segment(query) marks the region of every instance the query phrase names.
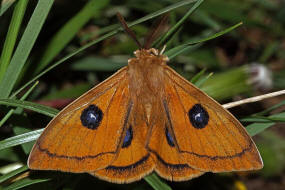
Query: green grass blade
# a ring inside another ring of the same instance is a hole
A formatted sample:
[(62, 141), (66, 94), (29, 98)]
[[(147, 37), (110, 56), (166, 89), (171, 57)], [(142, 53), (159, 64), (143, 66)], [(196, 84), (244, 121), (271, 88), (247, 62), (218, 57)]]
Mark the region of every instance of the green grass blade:
[(49, 107), (39, 104), (27, 101), (20, 100), (8, 99), (0, 99), (0, 105), (14, 106), (19, 107), (26, 109), (28, 109), (42, 114), (52, 117), (54, 117), (58, 112), (59, 111), (53, 108)]
[(244, 118), (240, 121), (245, 122), (259, 122), (263, 123), (274, 122), (285, 122), (285, 118), (279, 117), (275, 117), (269, 116), (271, 117), (259, 116), (252, 116)]
[[(156, 17), (165, 13), (170, 12), (170, 11), (183, 6), (193, 3), (194, 3), (198, 0), (183, 0), (185, 1), (181, 1), (164, 8), (154, 12), (139, 19), (127, 25), (130, 27), (140, 23), (144, 22), (148, 20)], [(120, 26), (121, 30), (123, 29)]]
[(35, 9), (20, 41), (12, 58), (9, 66), (1, 82), (0, 83), (0, 98), (7, 98), (11, 92), (22, 69), (30, 53), (31, 49), (32, 49), (40, 31), (45, 20), (54, 1), (55, 0), (39, 0), (37, 5)]
[(3, 13), (4, 14), (9, 7), (11, 7), (11, 5), (17, 0), (4, 0), (0, 1), (0, 15), (1, 17)]
[(200, 24), (203, 24), (210, 27), (211, 28), (215, 31), (217, 31), (221, 29), (221, 25), (220, 22), (213, 17), (211, 16), (213, 15), (208, 14), (208, 12), (201, 9), (200, 9), (195, 12), (195, 16), (194, 14), (191, 18), (192, 22), (193, 21)]
[[(246, 127), (247, 132), (252, 136), (253, 136), (257, 134), (274, 125), (276, 123), (274, 122), (269, 122), (267, 123), (255, 123), (251, 124)], [(274, 118), (275, 117), (285, 118), (285, 112), (283, 113), (276, 114), (269, 116), (269, 118), (272, 117)]]
[(270, 123), (257, 123), (251, 124), (246, 127), (247, 132), (252, 136), (253, 136), (259, 133), (272, 126), (276, 123), (272, 122)]
[(73, 63), (71, 66), (72, 69), (78, 71), (115, 71), (121, 68), (122, 67), (127, 65), (127, 58), (125, 59), (113, 59), (100, 57), (90, 56)]
[(195, 86), (199, 88), (201, 88), (201, 87), (213, 74), (214, 73), (210, 73), (206, 76), (202, 77), (197, 81), (195, 82)]
[(15, 190), (23, 188), (33, 184), (46, 182), (47, 181), (52, 180), (50, 179), (35, 179), (26, 178), (19, 180), (4, 188), (4, 190)]
[(91, 1), (87, 2), (85, 6), (71, 19), (59, 30), (51, 40), (46, 49), (39, 63), (35, 72), (37, 73), (43, 69), (46, 65), (50, 63), (54, 58), (74, 37), (77, 33), (94, 15), (97, 12), (108, 4), (109, 0), (89, 0)]
[(152, 186), (153, 189), (158, 190), (171, 190), (171, 187), (169, 186), (164, 182), (154, 173), (149, 175), (145, 177), (144, 176), (144, 180), (148, 182), (147, 183), (151, 186)]
[(1, 150), (15, 146), (29, 142), (36, 140), (40, 135), (43, 131), (45, 129), (38, 129), (40, 130), (35, 130), (30, 132), (15, 136), (5, 139), (1, 141), (0, 142), (0, 150)]
[(178, 30), (183, 24), (190, 15), (202, 4), (204, 0), (198, 0), (180, 20), (166, 33), (158, 43), (154, 46), (159, 47), (165, 44)]
[(187, 52), (192, 51), (200, 47), (201, 45), (202, 44), (198, 44), (191, 46), (183, 45), (177, 46), (171, 49), (166, 51), (165, 54), (166, 55), (167, 55), (170, 60), (183, 53)]
[(198, 82), (198, 81), (204, 74), (206, 70), (206, 68), (203, 69), (198, 73), (194, 76), (192, 78), (190, 82), (194, 84), (197, 82)]
[[(62, 63), (69, 59), (75, 55), (88, 48), (91, 46), (96, 44), (118, 33), (118, 32), (124, 30), (120, 27), (115, 30), (110, 32), (91, 42), (83, 46), (77, 50), (70, 54), (66, 56), (40, 73), (24, 85), (18, 89), (15, 93), (14, 93), (9, 97), (11, 98), (15, 97), (20, 91), (24, 89), (29, 85), (35, 81), (43, 75), (57, 66)], [(196, 2), (196, 0), (185, 0), (174, 4), (155, 12), (145, 16), (129, 24), (129, 27), (133, 26), (137, 24), (141, 23), (153, 18), (180, 7), (191, 3)], [(0, 89), (1, 91), (1, 87)], [(1, 92), (0, 94), (1, 96)]]
[(171, 59), (184, 52), (188, 50), (193, 46), (195, 47), (196, 46), (203, 42), (214, 39), (227, 33), (233, 30), (243, 24), (241, 22), (228, 28), (219, 32), (209, 36), (205, 38), (194, 40), (192, 40), (186, 43), (175, 47), (165, 52), (166, 55)]
[(20, 28), (24, 14), (27, 6), (28, 0), (21, 0), (16, 3), (16, 4), (10, 24), (5, 41), (1, 55), (0, 62), (0, 82), (3, 77), (6, 71), (10, 61), (14, 48), (17, 39), (18, 33), (18, 32)]
[(246, 71), (244, 66), (243, 66), (226, 71), (217, 73), (207, 80), (200, 88), (210, 96), (216, 100), (224, 100), (232, 97), (238, 94), (249, 92), (250, 92), (252, 88), (247, 82), (249, 77), (248, 73)]
[(68, 100), (75, 99), (82, 95), (84, 93), (91, 89), (94, 86), (88, 83), (80, 83), (69, 87), (66, 87), (62, 89), (54, 91), (52, 91), (44, 96), (42, 98), (41, 96), (41, 101), (46, 101), (60, 99), (64, 99)]
[[(13, 109), (9, 110), (9, 112), (1, 119), (0, 123), (0, 127), (8, 120), (13, 113), (14, 113), (15, 109)], [(20, 99), (21, 100), (25, 100), (28, 96), (33, 90), (36, 86), (38, 83), (38, 81), (37, 81)]]
[(11, 178), (12, 177), (13, 177), (29, 169), (28, 168), (27, 166), (22, 166), (22, 167), (17, 169), (13, 171), (8, 173), (1, 176), (0, 177), (0, 183), (1, 183)]
[(264, 110), (258, 113), (251, 115), (254, 116), (261, 116), (267, 114), (272, 111), (284, 105), (285, 105), (285, 101), (281, 101), (280, 103), (276, 104), (271, 107)]
[(215, 33), (215, 34), (205, 38), (193, 41), (188, 42), (187, 45), (193, 45), (204, 42), (214, 39), (223, 35), (235, 29), (244, 23), (241, 22), (239, 23), (234, 25), (224, 30), (217, 33)]

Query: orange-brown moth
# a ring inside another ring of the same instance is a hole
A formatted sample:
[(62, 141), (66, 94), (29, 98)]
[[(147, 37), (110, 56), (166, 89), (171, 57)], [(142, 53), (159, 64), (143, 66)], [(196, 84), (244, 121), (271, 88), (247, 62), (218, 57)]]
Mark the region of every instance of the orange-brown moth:
[(116, 183), (129, 183), (140, 179), (153, 171), (165, 179), (176, 181), (187, 180), (201, 175), (206, 172), (241, 171), (259, 169), (263, 167), (262, 159), (254, 143), (240, 122), (218, 103), (186, 80), (165, 64), (169, 58), (161, 53), (164, 52), (153, 48), (149, 48), (149, 39), (145, 46), (141, 46), (120, 15), (119, 18), (123, 27), (137, 43), (140, 49), (134, 52), (135, 58), (128, 59), (128, 66), (121, 69), (109, 78), (84, 94), (65, 108), (51, 121), (35, 144), (30, 154), (28, 161), (28, 168), (42, 170), (57, 170), (78, 173), (86, 172), (105, 180)]

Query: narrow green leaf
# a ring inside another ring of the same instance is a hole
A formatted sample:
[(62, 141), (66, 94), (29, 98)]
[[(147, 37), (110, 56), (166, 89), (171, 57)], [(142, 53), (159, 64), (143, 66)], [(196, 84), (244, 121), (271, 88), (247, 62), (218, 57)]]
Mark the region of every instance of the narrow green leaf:
[(263, 51), (262, 55), (259, 57), (258, 62), (262, 63), (266, 63), (270, 57), (271, 58), (274, 55), (280, 46), (280, 42), (279, 41), (276, 41), (268, 43)]
[(252, 115), (254, 116), (261, 116), (267, 114), (272, 111), (284, 105), (285, 105), (285, 101), (281, 101), (280, 103), (276, 104), (271, 107), (264, 110), (258, 113), (254, 114)]
[(183, 45), (177, 46), (171, 49), (166, 51), (165, 54), (166, 55), (167, 55), (170, 60), (179, 55), (183, 53), (192, 51), (200, 47), (201, 45), (202, 44), (198, 44), (191, 46)]
[(1, 55), (0, 63), (0, 81), (1, 81), (6, 71), (10, 61), (14, 48), (18, 34), (18, 32), (20, 28), (24, 14), (27, 6), (28, 0), (19, 0), (21, 1), (17, 1), (13, 14), (7, 34), (3, 48)]
[(54, 117), (58, 112), (59, 111), (53, 108), (49, 107), (39, 104), (27, 101), (18, 100), (10, 99), (0, 99), (0, 104), (3, 105), (19, 107), (26, 109), (28, 109), (42, 114), (52, 117)]
[(202, 77), (195, 83), (195, 87), (196, 85), (199, 89), (213, 74), (214, 73), (209, 73), (207, 76), (203, 77)]
[(192, 76), (191, 83), (195, 84), (202, 76), (202, 74), (203, 76), (206, 70), (206, 68), (203, 69), (193, 77)]
[(193, 41), (188, 42), (187, 45), (193, 45), (199, 43), (205, 42), (216, 38), (221, 36), (233, 30), (243, 24), (241, 21), (240, 23), (239, 23), (224, 30), (217, 33), (215, 33), (215, 34), (205, 38)]
[(36, 72), (37, 73), (43, 69), (46, 65), (50, 63), (59, 52), (73, 39), (76, 34), (90, 19), (96, 12), (98, 15), (98, 11), (107, 5), (108, 5), (109, 1), (110, 0), (89, 0), (83, 8), (59, 30), (51, 40), (46, 49), (37, 67)]
[[(246, 129), (251, 136), (253, 136), (257, 134), (274, 125), (275, 123), (276, 122), (272, 122), (268, 123), (254, 123), (247, 126)], [(285, 118), (285, 112), (283, 113), (275, 114), (268, 117), (276, 117)]]
[(190, 15), (202, 4), (203, 0), (198, 0), (187, 12), (173, 27), (169, 30), (155, 46), (158, 47), (159, 47), (164, 44), (174, 35), (183, 24)]
[(4, 0), (0, 1), (0, 15), (1, 17), (3, 13), (4, 14), (9, 7), (11, 7), (11, 5), (17, 0)]
[(69, 99), (78, 98), (78, 97), (92, 88), (92, 85), (88, 83), (79, 83), (81, 84), (76, 84), (72, 86), (68, 87), (66, 87), (63, 89), (52, 91), (48, 94), (42, 97), (41, 100), (45, 101), (48, 100), (65, 99)]
[(0, 141), (0, 150), (8, 148), (19, 145), (25, 143), (33, 141), (37, 139), (43, 131), (45, 129), (40, 129), (38, 130), (32, 131), (30, 132), (15, 136), (8, 138), (4, 140)]
[(244, 122), (248, 122), (263, 123), (271, 123), (275, 121), (268, 119), (270, 118), (261, 118), (251, 117), (247, 117), (242, 119), (239, 121)]
[(113, 59), (115, 60), (99, 57), (95, 57), (91, 56), (82, 59), (78, 61), (73, 63), (71, 68), (75, 70), (82, 71), (113, 71), (117, 70), (122, 67), (127, 65), (127, 59), (124, 59), (120, 61)]
[(259, 122), (263, 123), (270, 122), (285, 122), (285, 118), (278, 117), (274, 117), (270, 116), (271, 117), (254, 116), (252, 116), (244, 118), (240, 121), (247, 122)]
[(184, 52), (187, 50), (189, 50), (190, 47), (194, 46), (195, 49), (195, 45), (199, 45), (200, 43), (208, 41), (223, 35), (229, 32), (238, 27), (243, 23), (241, 22), (237, 24), (219, 32), (209, 36), (208, 37), (196, 40), (190, 40), (190, 41), (186, 43), (175, 47), (165, 52), (166, 55), (171, 59)]
[(5, 186), (5, 190), (15, 190), (23, 188), (33, 184), (47, 182), (45, 181), (49, 181), (52, 179), (35, 179), (25, 178), (20, 180), (19, 180), (6, 187)]
[(221, 100), (230, 98), (238, 94), (249, 92), (252, 90), (252, 86), (249, 85), (247, 81), (248, 81), (248, 74), (245, 69), (246, 68), (242, 66), (242, 67), (235, 68), (224, 72), (217, 73), (207, 80), (201, 87), (201, 89), (216, 100)]
[(217, 31), (221, 29), (221, 25), (220, 23), (221, 21), (216, 19), (206, 11), (202, 10), (203, 9), (199, 9), (195, 12), (196, 13), (192, 15), (191, 20), (202, 25), (203, 24), (209, 26), (211, 28), (215, 31)]
[(25, 166), (21, 166), (23, 167), (17, 169), (13, 171), (8, 173), (1, 176), (0, 177), (0, 183), (1, 183), (11, 178), (12, 177), (13, 177), (29, 169), (28, 168), (25, 164)]
[[(10, 116), (14, 113), (15, 109), (10, 109), (8, 113), (1, 119), (0, 123), (0, 127), (4, 125), (3, 124), (10, 118)], [(27, 91), (20, 99), (21, 100), (25, 100), (28, 96), (33, 90), (36, 86), (38, 83), (38, 81), (36, 81), (34, 85), (31, 85), (33, 86), (29, 89)]]
[(247, 132), (252, 136), (254, 136), (259, 133), (272, 126), (276, 123), (272, 122), (270, 123), (257, 123), (251, 124), (246, 127)]
[(30, 53), (31, 49), (32, 49), (40, 31), (52, 5), (54, 0), (39, 0), (37, 5), (35, 9), (20, 41), (12, 58), (9, 66), (1, 82), (0, 83), (0, 98), (7, 98), (11, 92), (22, 69)]
[[(6, 160), (4, 161), (9, 162), (16, 165), (17, 163), (18, 161), (19, 163), (19, 152), (18, 152), (13, 149), (12, 149), (6, 148), (8, 149), (1, 150), (0, 153), (0, 159), (2, 160)], [(4, 166), (0, 169), (2, 173), (3, 170), (3, 167), (7, 167), (5, 166)]]
[[(146, 21), (150, 19), (154, 18), (165, 13), (170, 12), (170, 11), (183, 6), (193, 3), (194, 3), (198, 0), (183, 0), (185, 1), (181, 1), (164, 8), (161, 9), (152, 13), (141, 18), (135, 21), (130, 23), (130, 24), (127, 25), (130, 27)], [(121, 26), (120, 29), (122, 30)]]
[(154, 173), (149, 175), (145, 177), (144, 176), (144, 180), (148, 182), (146, 183), (149, 183), (150, 187), (151, 185), (153, 189), (158, 190), (171, 190), (171, 187), (169, 186), (164, 182)]

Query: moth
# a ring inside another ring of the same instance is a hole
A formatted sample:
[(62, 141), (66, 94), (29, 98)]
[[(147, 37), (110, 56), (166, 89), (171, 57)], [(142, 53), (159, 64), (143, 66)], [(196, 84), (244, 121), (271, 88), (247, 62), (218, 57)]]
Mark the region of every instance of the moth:
[(154, 171), (163, 178), (174, 181), (188, 180), (208, 172), (219, 172), (253, 170), (263, 168), (263, 163), (259, 153), (253, 141), (237, 119), (214, 100), (182, 77), (167, 65), (168, 57), (163, 55), (163, 51), (149, 47), (149, 39), (146, 45), (142, 46), (128, 27), (123, 18), (118, 15), (124, 29), (137, 43), (140, 48), (134, 52), (135, 57), (128, 60), (128, 66), (122, 68), (109, 78), (84, 94), (61, 111), (48, 125), (35, 144), (28, 159), (29, 168), (39, 170), (55, 170), (78, 173), (88, 173), (106, 181), (117, 183), (128, 183), (138, 180)]

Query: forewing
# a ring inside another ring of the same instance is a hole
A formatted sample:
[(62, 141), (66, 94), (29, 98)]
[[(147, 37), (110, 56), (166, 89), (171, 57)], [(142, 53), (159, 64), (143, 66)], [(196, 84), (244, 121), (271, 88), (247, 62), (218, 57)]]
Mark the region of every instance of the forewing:
[(36, 142), (30, 154), (28, 161), (28, 166), (32, 169), (55, 170), (74, 172), (83, 172), (94, 171), (107, 166), (115, 159), (122, 136), (124, 125), (128, 119), (128, 110), (131, 107), (129, 95), (128, 82), (126, 75), (126, 68), (123, 68), (111, 77), (99, 85), (95, 87), (77, 99), (57, 115), (50, 123)]
[(222, 171), (243, 170), (259, 169), (263, 167), (262, 160), (254, 143), (247, 133), (243, 126), (226, 110), (218, 103), (183, 78), (169, 67), (165, 67), (165, 98), (163, 101), (164, 108), (168, 115), (171, 129), (172, 129), (175, 140), (176, 139), (179, 151), (189, 165), (194, 168), (204, 171), (209, 171), (218, 172)]

